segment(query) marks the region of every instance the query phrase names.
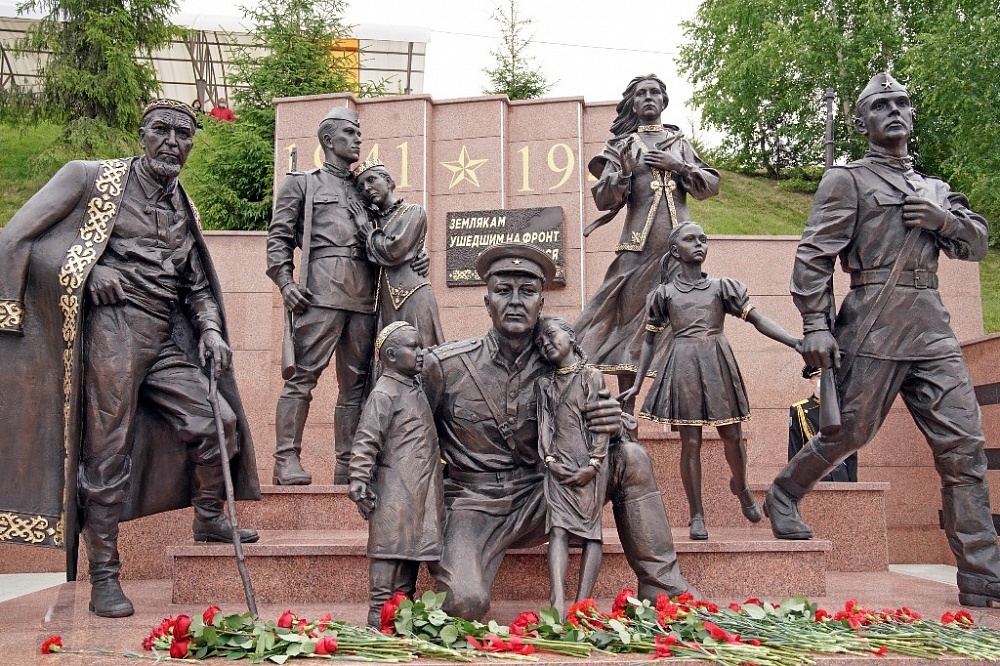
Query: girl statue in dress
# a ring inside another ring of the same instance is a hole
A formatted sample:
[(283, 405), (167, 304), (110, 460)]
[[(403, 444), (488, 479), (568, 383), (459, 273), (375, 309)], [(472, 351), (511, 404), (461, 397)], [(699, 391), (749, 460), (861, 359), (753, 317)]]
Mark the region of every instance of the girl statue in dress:
[(669, 257), (678, 263), (679, 270), (671, 282), (657, 286), (650, 296), (643, 343), (639, 362), (637, 383), (618, 396), (620, 401), (634, 400), (652, 363), (657, 336), (668, 328), (674, 337), (639, 414), (642, 418), (677, 427), (681, 441), (681, 476), (690, 511), (690, 539), (702, 540), (708, 539), (701, 494), (701, 466), (700, 453), (703, 426), (715, 426), (724, 444), (725, 456), (732, 475), (729, 489), (739, 499), (743, 515), (753, 523), (762, 520), (759, 508), (747, 484), (746, 473), (746, 453), (742, 438), (741, 423), (749, 419), (750, 411), (744, 383), (731, 348), (723, 331), (725, 315), (732, 315), (750, 323), (764, 335), (796, 350), (801, 342), (751, 306), (746, 285), (732, 278), (711, 278), (701, 270), (707, 252), (709, 239), (698, 224), (688, 222), (673, 228), (668, 241)]
[(585, 424), (582, 408), (605, 389), (602, 372), (586, 365), (586, 359), (578, 345), (571, 325), (560, 317), (548, 316), (540, 319), (537, 326), (535, 344), (542, 354), (553, 366), (553, 371), (536, 383), (539, 453), (545, 466), (544, 491), (547, 506), (546, 531), (549, 537), (548, 559), (551, 583), (551, 603), (562, 619), (565, 608), (564, 586), (568, 562), (569, 536), (582, 539), (583, 547), (577, 595), (578, 602), (590, 596), (598, 575), (602, 558), (601, 516), (608, 482), (608, 466), (604, 464), (608, 453), (610, 435), (592, 432)]

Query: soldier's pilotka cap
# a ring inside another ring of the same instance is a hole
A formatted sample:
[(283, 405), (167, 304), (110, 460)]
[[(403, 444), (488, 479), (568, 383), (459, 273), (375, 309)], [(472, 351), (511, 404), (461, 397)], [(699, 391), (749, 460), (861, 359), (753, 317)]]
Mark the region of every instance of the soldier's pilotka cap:
[(901, 92), (909, 94), (907, 89), (887, 72), (874, 75), (857, 99), (855, 105), (856, 108), (860, 106), (864, 100), (877, 94)]
[(504, 243), (489, 247), (478, 256), (476, 263), (477, 272), (484, 281), (488, 279), (491, 274), (503, 273), (526, 274), (543, 280), (544, 283), (551, 283), (556, 273), (556, 267), (554, 263), (545, 252), (535, 245), (524, 243)]
[(197, 118), (194, 109), (187, 103), (177, 100), (166, 98), (160, 98), (150, 101), (144, 108), (142, 114), (142, 119), (151, 112), (157, 110), (169, 110), (181, 112), (187, 115), (193, 122), (197, 123)]
[(356, 111), (347, 107), (335, 107), (329, 111), (323, 119), (323, 121), (332, 120), (341, 120), (352, 124), (360, 128), (359, 117)]

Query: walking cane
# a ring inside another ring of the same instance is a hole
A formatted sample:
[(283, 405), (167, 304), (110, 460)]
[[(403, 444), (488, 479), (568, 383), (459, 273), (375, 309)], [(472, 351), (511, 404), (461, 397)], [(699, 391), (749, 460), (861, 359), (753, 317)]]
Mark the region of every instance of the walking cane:
[(216, 359), (212, 355), (209, 366), (209, 379), (210, 383), (209, 400), (214, 416), (221, 458), (227, 505), (232, 532), (232, 540), (235, 551), (238, 570), (242, 581), (249, 610), (255, 617), (258, 613), (254, 591), (250, 580), (240, 539), (233, 485), (229, 462), (229, 457), (219, 403), (218, 387), (216, 375)]

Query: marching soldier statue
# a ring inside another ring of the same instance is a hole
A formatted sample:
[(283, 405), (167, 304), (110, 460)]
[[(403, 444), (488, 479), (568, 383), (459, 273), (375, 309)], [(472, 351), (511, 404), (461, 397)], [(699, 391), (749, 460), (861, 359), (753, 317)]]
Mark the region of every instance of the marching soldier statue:
[[(939, 254), (964, 261), (979, 261), (987, 254), (988, 222), (968, 207), (967, 199), (942, 181), (914, 171), (908, 149), (914, 114), (907, 89), (887, 73), (875, 75), (857, 99), (855, 125), (868, 141), (869, 150), (863, 159), (828, 170), (820, 183), (795, 260), (790, 290), (803, 319), (803, 358), (808, 365), (836, 369), (842, 427), (837, 435), (817, 433), (775, 478), (764, 504), (776, 538), (809, 539), (813, 534), (798, 512), (798, 502), (842, 460), (871, 441), (881, 426), (896, 396), (900, 395), (931, 448), (942, 485), (944, 528), (958, 567), (959, 602), (965, 605), (986, 606), (1000, 602), (1000, 558), (985, 477), (987, 467), (979, 408), (962, 353), (937, 288)], [(852, 282), (835, 322), (828, 321), (833, 296), (828, 286), (837, 258)]]

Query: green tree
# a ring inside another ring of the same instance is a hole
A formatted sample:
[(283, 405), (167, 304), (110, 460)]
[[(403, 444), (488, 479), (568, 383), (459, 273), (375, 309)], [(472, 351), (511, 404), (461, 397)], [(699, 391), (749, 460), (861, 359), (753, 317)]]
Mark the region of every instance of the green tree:
[(181, 34), (181, 29), (171, 23), (170, 16), (178, 10), (176, 0), (27, 0), (18, 5), (18, 12), (38, 11), (46, 13), (40, 22), (28, 29), (22, 43), (25, 48), (51, 52), (41, 67), (44, 88), (40, 99), (44, 115), (63, 120), (79, 117), (94, 118), (120, 130), (135, 132), (143, 106), (155, 96), (160, 86), (154, 69), (147, 61), (153, 50), (168, 44), (174, 36)]
[(350, 30), (341, 20), (347, 0), (265, 0), (253, 8), (240, 8), (253, 23), (251, 44), (235, 48), (228, 80), (236, 89), (232, 96), (238, 117), (235, 123), (206, 122), (202, 140), (204, 150), (193, 160), (186, 180), (207, 227), (226, 229), (265, 229), (270, 218), (274, 172), (275, 113), (272, 101), (276, 98), (350, 91), (362, 97), (384, 94), (385, 82), (358, 82), (357, 75), (358, 53), (338, 49), (338, 42), (350, 38)]
[(824, 89), (833, 87), (838, 99), (835, 139), (836, 155), (841, 158), (858, 157), (865, 148), (853, 129), (853, 103), (856, 95), (876, 71), (892, 69), (919, 29), (920, 17), (930, 0), (872, 2), (863, 0), (703, 0), (694, 20), (683, 24), (688, 41), (682, 46), (678, 60), (680, 70), (695, 86), (693, 98), (707, 124), (728, 134), (723, 147), (736, 168), (750, 170), (763, 167), (774, 177), (785, 167), (822, 162), (825, 121), (822, 100)]
[(483, 69), (490, 79), (491, 85), (483, 90), (484, 94), (506, 94), (510, 100), (518, 100), (538, 98), (547, 93), (553, 86), (538, 67), (533, 67), (531, 57), (527, 55), (527, 50), (534, 36), (525, 36), (524, 32), (532, 22), (530, 18), (524, 18), (519, 14), (516, 0), (509, 0), (506, 9), (498, 7), (491, 18), (500, 26), (502, 43), (499, 49), (490, 52), (496, 62), (496, 67)]
[(918, 168), (945, 177), (953, 188), (967, 194), (974, 208), (982, 212), (993, 224), (992, 244), (997, 247), (1000, 218), (1000, 2), (996, 0), (944, 0), (932, 21), (926, 22), (904, 61), (918, 113), (915, 130)]

